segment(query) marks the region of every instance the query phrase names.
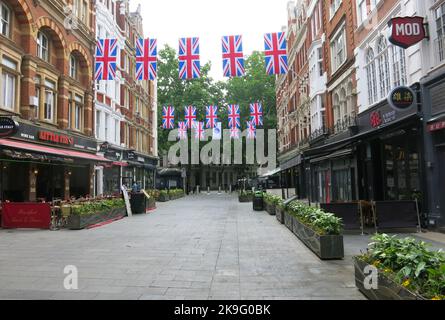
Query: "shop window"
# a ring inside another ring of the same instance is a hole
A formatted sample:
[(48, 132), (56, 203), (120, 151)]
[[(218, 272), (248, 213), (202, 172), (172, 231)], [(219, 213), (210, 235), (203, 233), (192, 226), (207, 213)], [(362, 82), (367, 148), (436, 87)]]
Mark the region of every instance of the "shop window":
[(10, 36), (11, 13), (11, 12), (7, 5), (1, 1), (0, 2), (0, 31), (1, 35), (8, 37)]
[(47, 36), (41, 31), (39, 31), (37, 37), (37, 56), (41, 59), (47, 62), (49, 62), (49, 41)]

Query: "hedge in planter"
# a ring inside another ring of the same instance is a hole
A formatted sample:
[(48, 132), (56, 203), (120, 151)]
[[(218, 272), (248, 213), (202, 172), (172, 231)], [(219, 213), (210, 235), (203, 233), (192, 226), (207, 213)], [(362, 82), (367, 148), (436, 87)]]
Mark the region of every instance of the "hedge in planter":
[[(364, 295), (373, 300), (423, 300), (427, 299), (436, 300), (445, 300), (445, 256), (443, 252), (429, 250), (428, 245), (424, 242), (419, 242), (412, 238), (399, 239), (395, 236), (389, 236), (385, 234), (373, 236), (373, 242), (369, 246), (367, 253), (354, 258), (355, 269), (356, 285)], [(377, 289), (373, 289), (367, 290), (364, 285), (365, 278), (364, 271), (366, 267), (374, 267), (379, 271)]]
[(279, 222), (283, 224), (285, 223), (285, 219), (284, 216), (285, 212), (285, 208), (284, 201), (281, 199), (279, 203), (277, 205), (275, 209), (276, 213), (276, 217)]
[[(292, 202), (287, 209), (291, 222), (288, 221), (288, 228), (292, 230), (295, 235), (309, 248), (323, 260), (340, 259), (344, 259), (344, 248), (341, 219), (336, 217), (334, 214), (324, 212), (323, 210), (311, 207), (299, 202)], [(292, 224), (292, 228), (290, 228), (290, 224)]]
[(125, 217), (127, 213), (125, 203), (123, 199), (110, 199), (108, 200), (101, 200), (76, 204), (71, 206), (71, 213), (68, 219), (67, 228), (74, 230), (80, 230), (92, 225), (106, 221)]
[(241, 191), (238, 196), (239, 202), (243, 203), (252, 202), (253, 200), (253, 192), (251, 191)]
[(276, 208), (282, 199), (280, 196), (275, 195), (266, 193), (264, 196), (265, 208), (267, 212), (271, 215), (276, 215)]
[(170, 201), (170, 197), (168, 191), (166, 190), (163, 190), (159, 191), (159, 194), (157, 199), (156, 200), (156, 201), (161, 202), (166, 202)]
[(184, 197), (184, 190), (182, 189), (170, 189), (169, 192), (170, 200), (175, 200)]

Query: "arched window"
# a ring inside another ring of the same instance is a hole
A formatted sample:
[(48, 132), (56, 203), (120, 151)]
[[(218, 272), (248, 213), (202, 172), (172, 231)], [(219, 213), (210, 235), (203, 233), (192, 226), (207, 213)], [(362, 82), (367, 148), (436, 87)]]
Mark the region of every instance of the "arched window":
[(0, 1), (0, 32), (2, 36), (9, 37), (10, 35), (11, 16), (11, 12), (7, 5), (2, 1)]
[(49, 62), (49, 41), (47, 36), (41, 31), (39, 31), (37, 37), (37, 56), (41, 59), (45, 61)]
[(393, 78), (393, 86), (395, 87), (402, 86), (407, 84), (406, 67), (406, 63), (405, 50), (402, 48), (397, 47), (392, 45), (391, 49)]
[(387, 42), (384, 37), (380, 37), (378, 41), (377, 47), (378, 53), (378, 66), (379, 74), (380, 94), (380, 98), (383, 99), (388, 95), (391, 88), (390, 72), (389, 67), (389, 62)]
[(374, 51), (370, 48), (367, 52), (366, 57), (367, 66), (366, 67), (367, 78), (368, 88), (368, 101), (370, 105), (375, 103), (376, 101), (377, 103), (377, 85), (376, 72)]
[(78, 62), (76, 57), (72, 54), (70, 56), (70, 72), (69, 70), (70, 77), (77, 80), (78, 78)]

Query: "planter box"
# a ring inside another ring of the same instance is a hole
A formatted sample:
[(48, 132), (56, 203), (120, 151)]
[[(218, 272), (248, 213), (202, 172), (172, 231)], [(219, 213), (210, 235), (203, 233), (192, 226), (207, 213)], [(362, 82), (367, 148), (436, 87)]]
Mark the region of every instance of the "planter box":
[(413, 293), (402, 286), (396, 283), (392, 280), (379, 271), (378, 278), (378, 289), (365, 289), (364, 283), (366, 276), (364, 273), (365, 268), (369, 266), (366, 262), (362, 260), (357, 257), (354, 257), (355, 279), (357, 288), (370, 300), (425, 300), (425, 299)]
[(253, 196), (242, 195), (238, 196), (238, 198), (240, 203), (244, 203), (253, 202)]
[(293, 227), (292, 230), (294, 233), (303, 243), (323, 260), (340, 260), (344, 258), (344, 244), (342, 235), (332, 235), (322, 236), (318, 235), (315, 231), (303, 224), (296, 218), (292, 217), (293, 223), (292, 222)]
[(158, 199), (156, 200), (159, 202), (167, 202), (171, 200), (169, 195), (162, 195), (164, 194), (160, 195)]
[(276, 217), (278, 221), (282, 224), (284, 224), (284, 214), (285, 210), (280, 208), (281, 207), (276, 207)]
[(111, 220), (124, 217), (127, 215), (126, 208), (118, 208), (112, 210), (98, 213), (90, 215), (70, 215), (68, 218), (67, 228), (71, 230), (80, 230), (92, 225)]
[(287, 228), (291, 231), (293, 231), (293, 217), (289, 215), (289, 214), (285, 209), (284, 212), (284, 223)]
[(276, 209), (275, 205), (269, 203), (265, 203), (266, 211), (271, 215), (276, 215)]

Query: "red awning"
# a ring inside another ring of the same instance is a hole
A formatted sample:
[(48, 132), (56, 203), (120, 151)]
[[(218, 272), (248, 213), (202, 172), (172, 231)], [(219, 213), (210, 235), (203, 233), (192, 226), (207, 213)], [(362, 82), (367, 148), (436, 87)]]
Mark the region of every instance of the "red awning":
[(12, 148), (21, 149), (42, 153), (46, 153), (61, 156), (76, 158), (84, 159), (103, 162), (111, 162), (111, 161), (101, 156), (96, 155), (78, 151), (74, 151), (65, 149), (50, 147), (34, 144), (19, 141), (4, 139), (0, 139), (0, 146), (3, 146)]
[(114, 166), (127, 167), (130, 165), (126, 162), (114, 162), (112, 163)]

